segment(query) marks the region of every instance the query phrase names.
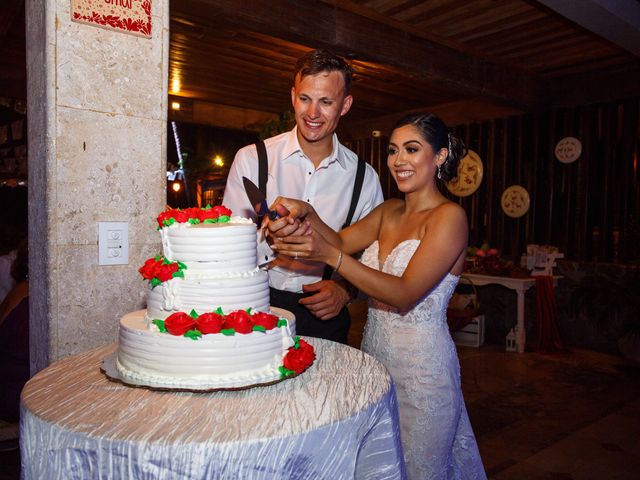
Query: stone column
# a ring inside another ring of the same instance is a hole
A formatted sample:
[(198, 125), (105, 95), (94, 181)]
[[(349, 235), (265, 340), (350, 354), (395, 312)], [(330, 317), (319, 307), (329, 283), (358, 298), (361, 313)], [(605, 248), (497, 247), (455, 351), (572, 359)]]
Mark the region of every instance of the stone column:
[[(155, 230), (155, 217), (165, 206), (167, 88), (169, 22), (169, 0), (152, 0), (152, 38), (145, 38), (71, 21), (71, 0), (26, 0), (26, 11), (29, 166), (29, 252), (31, 368), (33, 374), (59, 358), (116, 341), (119, 317), (126, 312), (144, 307), (145, 286), (136, 270), (145, 259), (159, 252), (159, 237)], [(98, 266), (98, 221), (129, 222), (129, 264), (114, 266)]]

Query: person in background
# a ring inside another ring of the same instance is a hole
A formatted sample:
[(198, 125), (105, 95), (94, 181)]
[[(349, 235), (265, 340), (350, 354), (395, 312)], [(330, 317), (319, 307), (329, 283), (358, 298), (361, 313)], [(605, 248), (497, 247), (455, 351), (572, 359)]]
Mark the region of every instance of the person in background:
[(19, 400), (22, 389), (30, 376), (29, 357), (29, 314), (28, 281), (28, 251), (26, 238), (18, 246), (16, 256), (12, 264), (11, 271), (15, 284), (4, 300), (0, 305), (0, 419), (6, 422), (17, 422), (19, 418)]
[[(459, 360), (448, 328), (446, 310), (464, 265), (468, 238), (468, 225), (464, 209), (444, 196), (438, 188), (438, 180), (446, 181), (454, 178), (465, 148), (437, 116), (429, 114), (412, 114), (401, 119), (393, 129), (388, 148), (387, 165), (405, 199), (389, 199), (358, 222), (337, 233), (323, 222), (310, 203), (280, 197), (275, 202), (290, 212), (287, 217), (270, 222), (269, 228), (276, 238), (272, 246), (281, 254), (327, 263), (370, 298), (369, 311), (361, 348), (382, 362), (389, 371), (397, 389), (402, 441), (409, 479), (486, 479), (473, 431), (467, 414), (461, 388)], [(360, 262), (350, 255), (366, 248)]]
[[(352, 68), (344, 59), (327, 50), (313, 50), (301, 57), (296, 64), (291, 93), (291, 100), (295, 115), (296, 126), (290, 131), (265, 140), (266, 159), (263, 164), (266, 168), (266, 198), (269, 203), (280, 195), (304, 200), (315, 206), (319, 216), (333, 228), (338, 229), (346, 222), (352, 202), (353, 206), (352, 221), (359, 220), (384, 200), (378, 177), (374, 169), (362, 160), (360, 166), (363, 175), (360, 192), (355, 186), (359, 163), (357, 156), (339, 142), (335, 131), (341, 118), (349, 111), (353, 100), (350, 91)], [(269, 264), (271, 304), (295, 313), (297, 334), (325, 338), (346, 344), (350, 321), (346, 305), (354, 296), (344, 281), (333, 279), (322, 263), (286, 257), (278, 257)], [(242, 178), (246, 177), (260, 186), (258, 144), (246, 146), (238, 151), (230, 170), (222, 203), (236, 215), (257, 218), (245, 191)], [(265, 241), (259, 244), (259, 260), (265, 261), (273, 257)]]
[(17, 229), (7, 225), (2, 225), (0, 235), (0, 303), (3, 301), (7, 294), (13, 287), (15, 282), (11, 274), (11, 267), (17, 254), (17, 248), (21, 241), (26, 235), (22, 233)]

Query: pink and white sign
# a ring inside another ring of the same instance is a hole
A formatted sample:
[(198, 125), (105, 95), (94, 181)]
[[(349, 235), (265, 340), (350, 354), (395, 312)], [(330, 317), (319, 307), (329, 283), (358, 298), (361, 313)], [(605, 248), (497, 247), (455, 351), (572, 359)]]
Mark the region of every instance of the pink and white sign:
[(132, 34), (150, 38), (152, 25), (151, 16), (151, 0), (71, 0), (71, 17), (73, 21), (90, 24), (103, 28), (121, 31)]

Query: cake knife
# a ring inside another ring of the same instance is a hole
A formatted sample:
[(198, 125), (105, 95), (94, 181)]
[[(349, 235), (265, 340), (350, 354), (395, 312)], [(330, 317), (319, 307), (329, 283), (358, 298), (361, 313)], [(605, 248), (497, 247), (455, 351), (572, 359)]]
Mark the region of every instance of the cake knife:
[(279, 218), (278, 213), (274, 210), (269, 210), (265, 195), (260, 190), (253, 182), (246, 177), (242, 176), (245, 191), (258, 217), (268, 215), (270, 220), (275, 220)]

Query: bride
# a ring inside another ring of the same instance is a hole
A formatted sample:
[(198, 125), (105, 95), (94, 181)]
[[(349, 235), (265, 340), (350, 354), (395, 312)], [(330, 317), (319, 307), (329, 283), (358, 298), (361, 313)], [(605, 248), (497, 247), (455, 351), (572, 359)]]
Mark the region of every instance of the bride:
[[(435, 177), (445, 181), (455, 177), (464, 146), (434, 114), (414, 114), (402, 118), (395, 126), (389, 142), (387, 165), (405, 199), (389, 199), (358, 222), (336, 233), (319, 218), (311, 205), (301, 201), (279, 197), (273, 206), (283, 217), (268, 224), (274, 249), (282, 254), (326, 263), (370, 297), (369, 312), (361, 348), (382, 362), (389, 371), (397, 389), (402, 439), (408, 473), (410, 479), (482, 479), (486, 477), (462, 396), (458, 357), (447, 326), (446, 308), (463, 269), (468, 236), (467, 220), (464, 210), (440, 194)], [(365, 249), (360, 261), (350, 256)]]

